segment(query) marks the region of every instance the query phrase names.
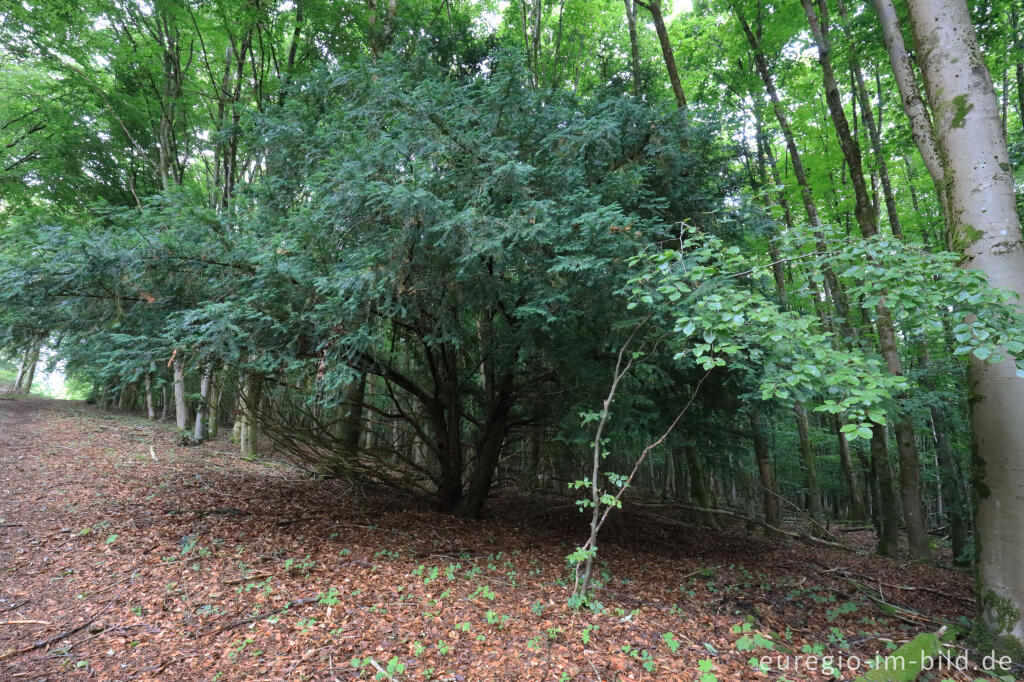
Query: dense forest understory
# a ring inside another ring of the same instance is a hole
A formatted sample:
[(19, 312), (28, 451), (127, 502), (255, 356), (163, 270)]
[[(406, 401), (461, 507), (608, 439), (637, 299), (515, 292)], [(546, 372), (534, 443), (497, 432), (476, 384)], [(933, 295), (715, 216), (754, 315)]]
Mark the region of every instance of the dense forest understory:
[[(1024, 0), (22, 0), (0, 3), (0, 380), (5, 386), (0, 476), (18, 495), (4, 500), (5, 581), (17, 594), (79, 583), (81, 557), (63, 578), (55, 572), (66, 545), (118, 559), (73, 595), (0, 622), (0, 664), (29, 676), (52, 664), (85, 675), (108, 665), (103, 643), (127, 640), (109, 659), (139, 675), (206, 674), (214, 658), (225, 680), (285, 656), (296, 674), (395, 678), (502, 671), (541, 678), (669, 674), (706, 681), (767, 674), (750, 652), (864, 652), (885, 645), (967, 652), (980, 675), (1024, 667), (1024, 17)], [(49, 389), (76, 403), (37, 402), (41, 380)], [(111, 631), (77, 621), (74, 603)]]
[[(216, 680), (446, 679), (451, 680), (665, 679), (678, 680), (834, 679), (808, 668), (785, 671), (774, 661), (761, 672), (749, 663), (752, 657), (828, 652), (844, 680), (854, 676), (838, 657), (885, 655), (919, 634), (964, 627), (973, 611), (971, 576), (962, 570), (914, 565), (909, 559), (872, 556), (873, 532), (836, 533), (859, 553), (770, 538), (728, 521), (715, 531), (687, 521), (671, 506), (654, 499), (632, 507), (607, 526), (601, 567), (609, 575), (597, 592), (605, 611), (573, 610), (564, 599), (571, 575), (562, 559), (581, 525), (571, 497), (564, 494), (529, 498), (511, 488), (498, 491), (484, 520), (470, 521), (424, 510), (422, 502), (371, 486), (309, 479), (282, 462), (244, 459), (224, 437), (196, 447), (180, 446), (174, 429), (127, 414), (109, 414), (82, 403), (30, 398), (0, 401), (0, 659), (3, 679)], [(981, 673), (972, 667), (950, 679), (976, 679)], [(807, 525), (797, 518), (786, 527), (799, 531)]]

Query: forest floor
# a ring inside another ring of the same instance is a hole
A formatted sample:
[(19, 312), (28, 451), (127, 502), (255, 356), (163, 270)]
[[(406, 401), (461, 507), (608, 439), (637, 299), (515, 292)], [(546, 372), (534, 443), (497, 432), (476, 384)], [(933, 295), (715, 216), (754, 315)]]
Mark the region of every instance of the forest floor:
[[(226, 438), (191, 448), (178, 446), (174, 429), (132, 416), (107, 414), (81, 403), (29, 398), (0, 401), (0, 680), (335, 680), (365, 679), (520, 680), (681, 680), (830, 679), (794, 655), (856, 655), (865, 661), (943, 623), (962, 623), (971, 613), (971, 577), (964, 572), (830, 549), (788, 540), (770, 540), (739, 525), (714, 531), (675, 520), (670, 506), (627, 511), (608, 523), (601, 545), (604, 610), (572, 611), (566, 604), (569, 588), (565, 556), (585, 538), (585, 523), (569, 497), (498, 491), (484, 521), (461, 520), (426, 511), (421, 502), (341, 481), (317, 481), (282, 463), (243, 460)], [(847, 542), (871, 547), (870, 533), (837, 533)], [(759, 672), (750, 659), (772, 656), (771, 664)], [(886, 602), (907, 609), (887, 616)], [(855, 677), (843, 661), (838, 676)], [(954, 673), (942, 677), (973, 679), (978, 675)]]

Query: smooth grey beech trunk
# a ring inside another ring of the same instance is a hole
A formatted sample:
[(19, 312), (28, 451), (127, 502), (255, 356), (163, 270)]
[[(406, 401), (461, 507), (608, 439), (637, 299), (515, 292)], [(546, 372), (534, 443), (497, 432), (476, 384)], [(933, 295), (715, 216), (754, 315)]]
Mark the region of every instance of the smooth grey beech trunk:
[(927, 110), (919, 88), (911, 59), (906, 49), (898, 15), (892, 0), (871, 0), (883, 31), (883, 35), (893, 74), (897, 84), (904, 110), (909, 120), (913, 138), (934, 185), (939, 202), (945, 207), (946, 200), (943, 182), (943, 168), (933, 133), (931, 118)]
[(156, 418), (152, 389), (152, 381), (151, 372), (147, 372), (145, 376), (144, 386), (147, 411), (148, 420), (155, 420)]
[(213, 364), (207, 364), (202, 375), (200, 387), (200, 403), (196, 412), (195, 422), (193, 432), (193, 441), (197, 443), (202, 442), (206, 436), (206, 419), (209, 412), (209, 403), (213, 373)]
[[(1024, 295), (1024, 254), (1009, 157), (992, 80), (981, 53), (965, 0), (909, 0), (908, 6), (916, 53), (931, 107), (949, 205), (947, 241), (952, 249), (964, 253), (964, 267), (984, 271), (992, 284)], [(1017, 376), (1012, 360), (990, 365), (974, 360), (969, 368), (973, 394), (971, 413), (975, 455), (976, 537), (979, 625), (995, 648), (1024, 661), (1024, 542), (1020, 541), (1024, 518), (1024, 379)]]
[(173, 362), (173, 382), (175, 405), (176, 425), (179, 430), (188, 430), (190, 418), (189, 411), (185, 396), (185, 391), (184, 362), (180, 355), (176, 355)]

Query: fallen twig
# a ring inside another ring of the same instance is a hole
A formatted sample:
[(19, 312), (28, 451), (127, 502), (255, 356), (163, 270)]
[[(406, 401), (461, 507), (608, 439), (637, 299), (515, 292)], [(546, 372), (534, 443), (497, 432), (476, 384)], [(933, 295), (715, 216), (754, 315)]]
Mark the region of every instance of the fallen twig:
[(831, 569), (827, 569), (826, 572), (839, 572), (843, 577), (852, 576), (856, 576), (866, 580), (870, 580), (888, 588), (905, 591), (920, 591), (935, 594), (950, 599), (958, 600), (973, 604), (975, 603), (974, 597), (956, 595), (939, 590), (935, 588), (898, 585), (884, 582), (875, 578), (851, 571), (843, 567), (838, 567)]
[(0, 608), (0, 614), (8, 611), (14, 610), (23, 606), (30, 601), (26, 599), (12, 605)]
[(320, 596), (310, 596), (290, 601), (282, 607), (263, 613), (238, 620), (200, 634), (196, 635), (196, 638), (201, 638), (209, 636), (258, 620), (262, 619), (293, 607), (313, 602), (318, 600)]
[(222, 581), (222, 585), (232, 585), (237, 584), (251, 580), (256, 580), (264, 578), (272, 577), (276, 574), (270, 573), (259, 573), (239, 578)]
[(16, 625), (33, 624), (48, 625), (52, 624), (48, 621), (36, 620), (11, 620), (9, 621), (0, 621), (0, 625)]
[[(0, 660), (2, 660), (38, 649), (43, 648), (62, 640), (78, 632), (92, 624), (112, 606), (124, 593), (127, 589), (127, 586), (106, 603), (98, 612), (81, 624), (71, 629), (49, 638), (20, 649), (10, 650), (4, 653), (0, 654)], [(134, 579), (134, 573), (130, 578)]]
[[(761, 526), (774, 532), (806, 542), (829, 547), (857, 554), (865, 554), (860, 550), (842, 543), (826, 540), (802, 533), (787, 530), (771, 525), (764, 521), (728, 510), (723, 509), (702, 507), (694, 505), (676, 504), (672, 506), (682, 509), (728, 516)], [(657, 516), (663, 520), (681, 524), (678, 520), (662, 516)]]
[(394, 682), (395, 678), (391, 675), (383, 668), (380, 665), (376, 660), (371, 657), (369, 660), (374, 667), (379, 671), (380, 675), (383, 675), (385, 678)]

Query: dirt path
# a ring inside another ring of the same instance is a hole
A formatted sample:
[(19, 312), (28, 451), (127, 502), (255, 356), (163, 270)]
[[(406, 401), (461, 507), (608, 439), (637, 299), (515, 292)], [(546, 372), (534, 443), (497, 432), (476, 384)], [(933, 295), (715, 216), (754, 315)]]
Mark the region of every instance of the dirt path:
[[(884, 617), (837, 569), (866, 576), (893, 602), (943, 620), (968, 616), (970, 579), (962, 573), (766, 540), (739, 530), (711, 531), (655, 517), (626, 514), (611, 526), (603, 547), (604, 608), (600, 613), (567, 609), (564, 557), (582, 537), (582, 521), (566, 497), (528, 501), (509, 495), (495, 501), (492, 518), (482, 522), (462, 521), (424, 511), (416, 502), (339, 481), (314, 481), (285, 465), (244, 461), (225, 439), (198, 447), (177, 447), (173, 429), (130, 416), (104, 414), (84, 404), (34, 399), (0, 400), (0, 680), (33, 679), (287, 680), (370, 679), (531, 680), (700, 679), (706, 672), (721, 680), (780, 679), (779, 671), (756, 672), (748, 659), (772, 651), (820, 647), (865, 656), (937, 626)], [(811, 672), (789, 671), (789, 679), (819, 679)]]

